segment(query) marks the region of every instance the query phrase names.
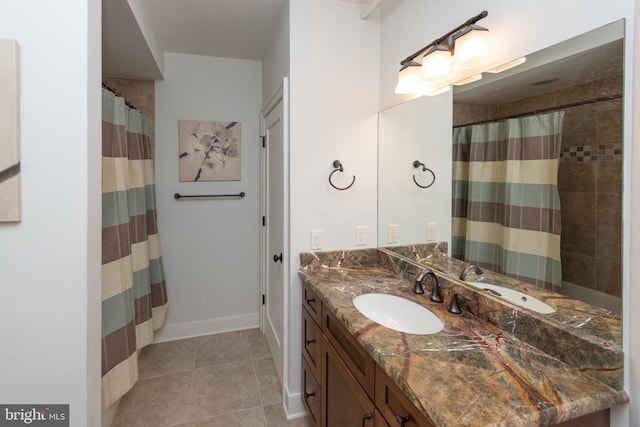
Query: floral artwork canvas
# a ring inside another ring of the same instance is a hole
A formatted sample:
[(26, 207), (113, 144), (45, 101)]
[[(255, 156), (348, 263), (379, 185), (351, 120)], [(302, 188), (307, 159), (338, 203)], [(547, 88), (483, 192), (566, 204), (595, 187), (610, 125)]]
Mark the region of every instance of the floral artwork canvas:
[(241, 132), (241, 122), (179, 120), (179, 181), (184, 182), (225, 181), (239, 181), (241, 177), (241, 158), (240, 154)]

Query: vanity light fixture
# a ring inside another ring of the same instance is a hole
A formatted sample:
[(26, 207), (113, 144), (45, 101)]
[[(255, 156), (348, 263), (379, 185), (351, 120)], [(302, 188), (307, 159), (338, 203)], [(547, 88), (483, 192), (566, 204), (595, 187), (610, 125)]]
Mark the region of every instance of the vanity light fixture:
[[(470, 83), (481, 79), (483, 71), (499, 72), (524, 62), (524, 58), (495, 67), (493, 47), (489, 38), (489, 30), (476, 24), (488, 15), (488, 11), (483, 11), (418, 51), (401, 61), (401, 67), (395, 93), (399, 94), (434, 95), (447, 91), (452, 84), (459, 85)], [(420, 64), (417, 59), (420, 55), (424, 55)]]

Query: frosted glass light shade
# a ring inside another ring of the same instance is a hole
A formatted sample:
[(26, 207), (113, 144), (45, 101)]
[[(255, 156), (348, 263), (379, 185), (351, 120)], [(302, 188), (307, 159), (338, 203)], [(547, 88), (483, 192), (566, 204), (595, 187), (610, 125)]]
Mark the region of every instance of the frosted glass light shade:
[(471, 30), (464, 33), (455, 40), (455, 53), (454, 57), (455, 63), (455, 67), (461, 70), (469, 70), (482, 71), (482, 68), (488, 66), (493, 59), (494, 55), (488, 30), (478, 26), (472, 26)]
[(453, 61), (450, 50), (433, 49), (424, 56), (422, 62), (421, 77), (426, 81), (436, 84), (445, 82), (451, 79)]
[(420, 76), (421, 68), (418, 63), (413, 63), (401, 69), (399, 73), (397, 87), (396, 85), (395, 92), (397, 94), (414, 94), (420, 91), (420, 87), (422, 84)]

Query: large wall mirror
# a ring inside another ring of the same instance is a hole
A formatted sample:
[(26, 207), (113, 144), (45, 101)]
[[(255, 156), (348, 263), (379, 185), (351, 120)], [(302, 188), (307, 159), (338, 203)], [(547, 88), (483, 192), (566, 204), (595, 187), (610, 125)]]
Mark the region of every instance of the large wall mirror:
[[(453, 94), (418, 98), (381, 112), (379, 118), (378, 246), (397, 247), (441, 240), (452, 243), (452, 215), (457, 215), (452, 206), (452, 183), (453, 169), (452, 130), (473, 124), (497, 122), (513, 117), (563, 112), (560, 152), (557, 164), (557, 185), (560, 207), (560, 248), (561, 282), (552, 290), (617, 313), (621, 312), (622, 274), (623, 86), (624, 21), (618, 21), (583, 35), (528, 55), (525, 64), (499, 74), (487, 75), (478, 82), (454, 88)], [(525, 173), (532, 174), (535, 170), (527, 169)]]

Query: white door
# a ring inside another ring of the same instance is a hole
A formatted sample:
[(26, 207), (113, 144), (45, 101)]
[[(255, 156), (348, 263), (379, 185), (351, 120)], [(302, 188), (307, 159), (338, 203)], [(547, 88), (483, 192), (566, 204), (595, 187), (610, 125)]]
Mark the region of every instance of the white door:
[(278, 91), (272, 100), (263, 110), (264, 139), (263, 160), (263, 237), (263, 290), (262, 325), (280, 379), (283, 384), (285, 344), (285, 286), (287, 266), (287, 254), (285, 250), (285, 136), (286, 129), (283, 91)]

